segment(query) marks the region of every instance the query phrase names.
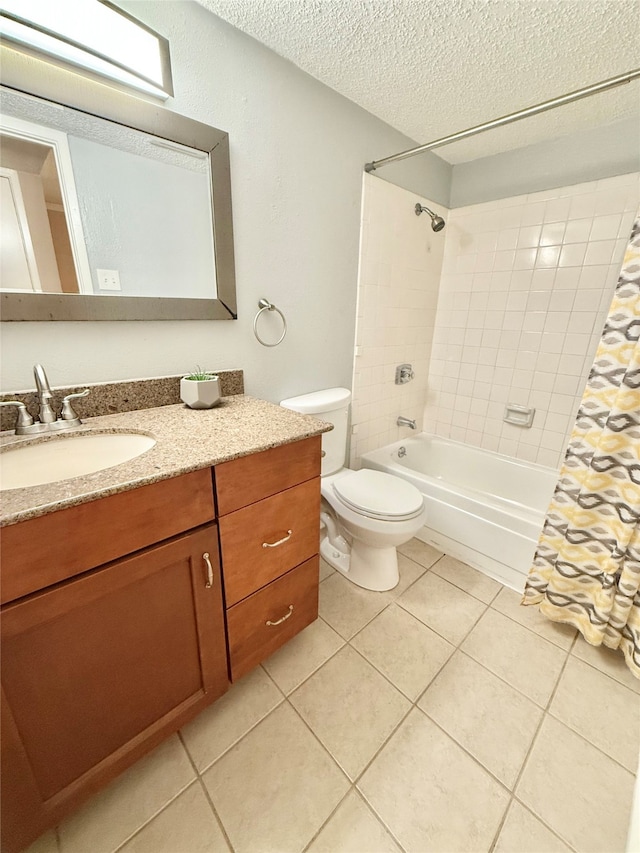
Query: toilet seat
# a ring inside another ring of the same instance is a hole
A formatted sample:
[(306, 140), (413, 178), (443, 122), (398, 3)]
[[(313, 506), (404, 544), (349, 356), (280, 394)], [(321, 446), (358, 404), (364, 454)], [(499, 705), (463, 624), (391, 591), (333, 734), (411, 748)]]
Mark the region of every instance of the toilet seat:
[(369, 469), (361, 469), (333, 481), (333, 490), (337, 498), (349, 508), (366, 517), (391, 521), (404, 521), (417, 517), (423, 510), (423, 496), (417, 488), (404, 480), (389, 474)]

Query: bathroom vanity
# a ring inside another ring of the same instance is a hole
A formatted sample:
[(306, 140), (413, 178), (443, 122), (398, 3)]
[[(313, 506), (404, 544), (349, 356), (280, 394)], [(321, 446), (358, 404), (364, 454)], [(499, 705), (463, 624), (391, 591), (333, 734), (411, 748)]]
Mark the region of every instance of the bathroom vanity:
[(209, 412), (194, 412), (178, 405), (91, 419), (80, 430), (116, 432), (124, 429), (154, 434), (157, 446), (138, 458), (87, 477), (4, 493), (2, 538), (2, 781), (3, 851), (18, 851), (223, 694), (234, 682), (317, 618), (321, 434), (329, 425), (238, 394)]

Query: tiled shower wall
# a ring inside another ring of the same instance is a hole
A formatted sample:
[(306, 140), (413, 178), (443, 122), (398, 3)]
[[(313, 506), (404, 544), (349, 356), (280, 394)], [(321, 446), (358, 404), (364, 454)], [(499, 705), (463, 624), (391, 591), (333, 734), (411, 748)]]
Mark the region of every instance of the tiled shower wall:
[[(560, 465), (615, 287), (639, 199), (639, 177), (637, 173), (452, 210), (447, 221), (445, 250), (430, 365), (424, 430), (514, 457), (555, 467)], [(506, 402), (536, 408), (532, 429), (513, 426), (502, 421)]]
[[(421, 430), (428, 381), (429, 365), (444, 247), (444, 232), (433, 233), (427, 213), (416, 216), (414, 208), (418, 201), (447, 218), (448, 212), (439, 205), (367, 173), (364, 177), (352, 411), (351, 466), (358, 467), (358, 459), (363, 452), (380, 447), (412, 432), (396, 426), (398, 415), (416, 419)], [(415, 379), (402, 387), (394, 384), (396, 366), (403, 363), (412, 363)]]

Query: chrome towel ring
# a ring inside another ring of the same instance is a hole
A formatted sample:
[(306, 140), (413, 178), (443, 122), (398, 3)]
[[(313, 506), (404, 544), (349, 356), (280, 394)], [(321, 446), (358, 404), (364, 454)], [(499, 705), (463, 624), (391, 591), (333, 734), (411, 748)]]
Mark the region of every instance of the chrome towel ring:
[[(254, 334), (259, 343), (266, 347), (274, 347), (281, 343), (287, 332), (287, 323), (283, 313), (273, 304), (266, 299), (262, 298), (258, 302), (259, 310), (254, 319), (253, 328)], [(258, 333), (257, 327), (259, 318), (264, 311), (276, 311), (280, 316), (283, 323), (283, 329), (280, 338), (274, 343), (268, 343), (262, 339)]]

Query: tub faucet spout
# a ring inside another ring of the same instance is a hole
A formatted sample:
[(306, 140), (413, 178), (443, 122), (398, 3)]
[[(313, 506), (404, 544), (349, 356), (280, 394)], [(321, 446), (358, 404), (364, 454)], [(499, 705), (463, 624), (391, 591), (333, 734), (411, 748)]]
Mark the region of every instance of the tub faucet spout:
[(415, 431), (417, 427), (415, 419), (410, 419), (400, 415), (397, 419), (397, 426), (406, 426)]

